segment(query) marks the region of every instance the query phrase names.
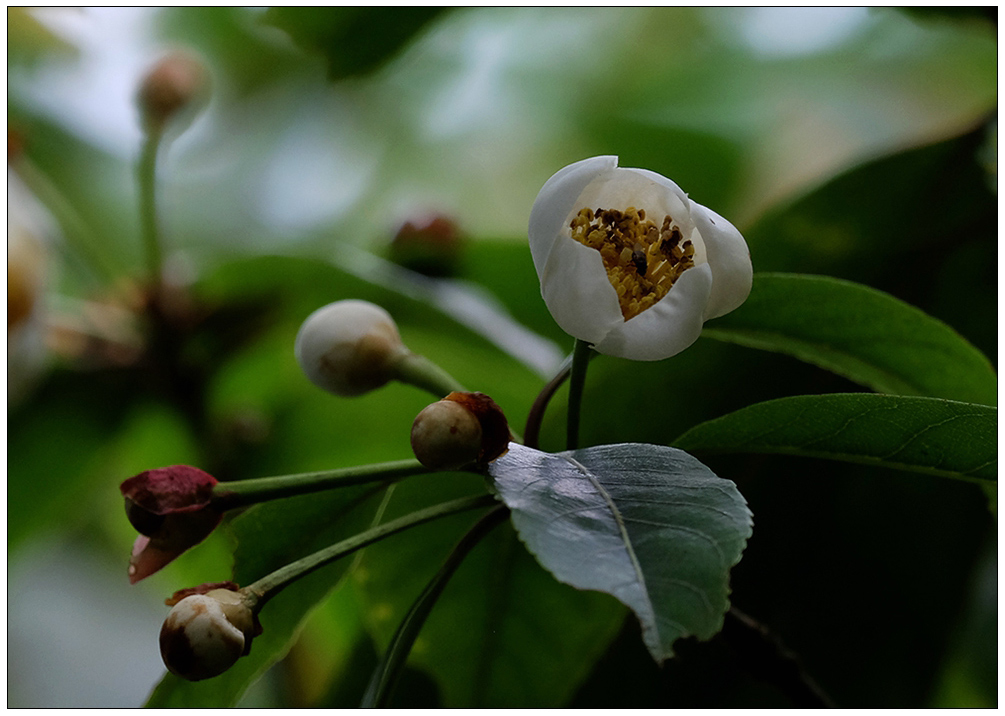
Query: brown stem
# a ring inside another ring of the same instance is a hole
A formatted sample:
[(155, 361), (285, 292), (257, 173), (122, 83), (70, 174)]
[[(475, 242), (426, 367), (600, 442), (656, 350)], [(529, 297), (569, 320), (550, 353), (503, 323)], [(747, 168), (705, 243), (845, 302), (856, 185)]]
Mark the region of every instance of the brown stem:
[(530, 410), (524, 430), (524, 444), (528, 447), (539, 449), (540, 430), (547, 405), (559, 388), (570, 377), (572, 362), (570, 355), (560, 367), (557, 373), (544, 387), (536, 398)]

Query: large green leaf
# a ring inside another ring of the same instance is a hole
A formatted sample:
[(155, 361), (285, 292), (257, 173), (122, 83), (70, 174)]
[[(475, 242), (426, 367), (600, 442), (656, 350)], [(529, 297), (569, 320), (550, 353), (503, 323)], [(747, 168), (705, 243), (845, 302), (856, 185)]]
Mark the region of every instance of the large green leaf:
[(778, 453), (870, 464), (949, 477), (997, 482), (997, 408), (940, 399), (866, 394), (833, 394), (827, 395), (787, 397), (753, 405), (694, 427), (674, 441), (675, 446), (690, 451)]
[[(266, 503), (251, 508), (231, 523), (238, 542), (235, 554), (234, 582), (245, 585), (296, 559), (367, 528), (375, 504), (368, 500), (375, 490), (374, 486), (362, 485), (354, 487)], [(263, 633), (254, 640), (250, 654), (238, 660), (237, 664), (219, 677), (192, 683), (168, 673), (154, 691), (146, 706), (162, 708), (205, 707), (233, 707), (245, 691), (274, 663), (287, 653), (306, 618), (340, 580), (352, 559), (343, 559), (318, 570), (283, 591), (269, 602), (260, 615)]]
[[(410, 666), (430, 673), (439, 689), (444, 708), (558, 707), (564, 705), (604, 651), (623, 620), (624, 610), (608, 595), (577, 590), (556, 581), (523, 547), (509, 525), (498, 527), (468, 555), (443, 592), (418, 637), (409, 659)], [(368, 547), (352, 577), (363, 602), (365, 615), (380, 649), (385, 648), (399, 622), (452, 547), (475, 520), (472, 515), (461, 515), (418, 527), (407, 540), (390, 540)], [(441, 473), (414, 477), (396, 485), (384, 519), (390, 519), (434, 501), (440, 501), (470, 490), (471, 475)]]
[(710, 324), (703, 335), (756, 348), (782, 352), (832, 371), (879, 392), (936, 397), (986, 404), (997, 403), (997, 377), (988, 359), (948, 325), (891, 296), (860, 284), (828, 277), (791, 274), (756, 274), (750, 296), (740, 308)]
[(692, 456), (671, 447), (638, 444), (617, 444), (551, 455), (515, 444), (507, 454), (490, 465), (490, 472), (502, 500), (510, 507), (515, 528), (532, 553), (559, 580), (579, 588), (608, 592), (632, 609), (641, 621), (646, 646), (659, 664), (673, 655), (672, 645), (678, 638), (694, 634), (705, 640), (720, 631), (728, 605), (728, 570), (738, 562), (751, 530), (751, 513), (733, 483), (719, 478)]

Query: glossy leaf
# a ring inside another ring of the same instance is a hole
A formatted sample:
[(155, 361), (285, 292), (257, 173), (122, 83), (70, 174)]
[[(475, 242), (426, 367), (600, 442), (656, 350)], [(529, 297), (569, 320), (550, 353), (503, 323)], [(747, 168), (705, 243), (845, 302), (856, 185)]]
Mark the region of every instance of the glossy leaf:
[(782, 398), (753, 405), (694, 427), (674, 441), (675, 446), (690, 451), (778, 453), (862, 463), (949, 477), (997, 482), (997, 408), (939, 399), (867, 394), (834, 394)]
[(679, 638), (693, 634), (705, 640), (720, 631), (728, 605), (728, 570), (738, 562), (751, 530), (751, 513), (733, 483), (719, 478), (692, 456), (671, 447), (620, 443), (552, 455), (515, 444), (507, 454), (490, 465), (490, 472), (502, 500), (510, 507), (515, 528), (532, 553), (557, 579), (578, 588), (608, 592), (634, 611), (642, 624), (644, 642), (658, 664), (673, 655), (672, 644)]
[(751, 347), (784, 353), (832, 371), (878, 392), (935, 397), (994, 405), (997, 398), (997, 377), (991, 364), (985, 356), (949, 326), (888, 294), (859, 284), (828, 277), (791, 274), (756, 274), (750, 297), (739, 309), (709, 324), (702, 335)]

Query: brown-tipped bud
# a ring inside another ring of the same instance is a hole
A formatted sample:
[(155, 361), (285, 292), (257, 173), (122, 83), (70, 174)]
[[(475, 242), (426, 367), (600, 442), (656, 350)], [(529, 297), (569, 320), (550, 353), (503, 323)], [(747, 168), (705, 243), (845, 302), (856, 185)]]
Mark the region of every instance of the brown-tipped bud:
[(413, 424), (411, 432), (411, 444), (417, 459), (426, 467), (437, 470), (456, 470), (472, 465), (485, 465), (507, 452), (510, 439), (508, 424), (502, 411), (490, 397), (481, 393), (453, 392), (441, 400), (428, 406), (419, 413)]
[(198, 681), (216, 676), (227, 670), (243, 655), (249, 653), (252, 639), (261, 631), (254, 614), (241, 592), (224, 588), (188, 595), (175, 604), (165, 621), (160, 634), (160, 645), (163, 661), (171, 672), (191, 681)]
[(185, 109), (197, 109), (207, 97), (209, 88), (209, 74), (203, 62), (195, 56), (187, 52), (177, 51), (169, 54), (156, 63), (141, 82), (137, 98), (144, 127), (148, 131), (161, 131), (169, 121)]
[(409, 352), (402, 342), (396, 325), (391, 316), (379, 306), (362, 300), (343, 300), (325, 306), (312, 313), (303, 323), (296, 338), (295, 355), (305, 375), (317, 386), (341, 396), (357, 396), (382, 386), (394, 377), (394, 365)]

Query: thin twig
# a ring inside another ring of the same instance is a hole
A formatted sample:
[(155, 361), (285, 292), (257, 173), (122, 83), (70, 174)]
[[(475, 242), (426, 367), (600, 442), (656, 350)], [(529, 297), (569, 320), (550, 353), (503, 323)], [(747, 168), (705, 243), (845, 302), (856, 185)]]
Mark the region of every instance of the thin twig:
[(767, 627), (732, 606), (727, 613), (722, 633), (724, 637), (740, 654), (752, 674), (774, 685), (792, 700), (794, 706), (802, 708), (834, 708), (834, 702), (806, 672), (796, 655), (783, 644), (778, 636), (772, 633)]

